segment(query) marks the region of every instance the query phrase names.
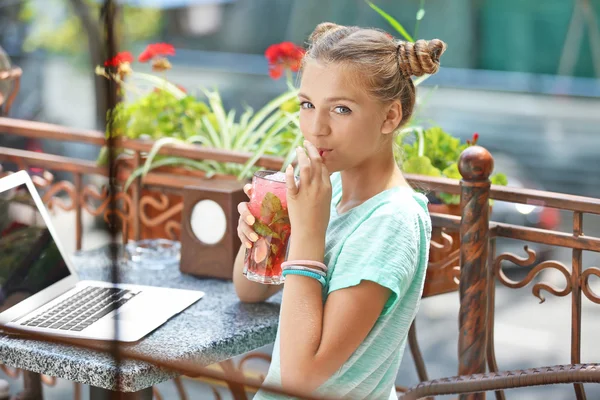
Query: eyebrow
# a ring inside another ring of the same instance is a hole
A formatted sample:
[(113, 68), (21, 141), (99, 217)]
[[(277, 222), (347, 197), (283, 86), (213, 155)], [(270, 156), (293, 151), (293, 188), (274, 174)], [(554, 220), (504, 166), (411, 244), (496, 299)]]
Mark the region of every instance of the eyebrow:
[[(348, 101), (356, 104), (358, 104), (357, 101), (347, 97), (330, 97), (325, 99), (325, 102)], [(299, 92), (298, 97), (303, 97), (307, 99), (307, 100), (311, 100), (310, 99), (306, 94), (300, 93)]]

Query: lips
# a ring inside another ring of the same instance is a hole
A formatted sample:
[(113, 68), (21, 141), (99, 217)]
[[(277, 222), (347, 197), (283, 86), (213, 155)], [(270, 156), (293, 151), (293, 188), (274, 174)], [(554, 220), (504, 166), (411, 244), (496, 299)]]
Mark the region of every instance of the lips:
[(333, 149), (319, 148), (318, 147), (319, 155), (322, 157), (327, 154), (334, 150)]

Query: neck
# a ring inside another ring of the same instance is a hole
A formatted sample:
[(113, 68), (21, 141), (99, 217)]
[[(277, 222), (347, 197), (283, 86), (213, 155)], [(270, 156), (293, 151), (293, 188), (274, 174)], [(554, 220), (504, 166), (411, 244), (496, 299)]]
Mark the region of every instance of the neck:
[(383, 156), (379, 155), (375, 158), (371, 159), (364, 163), (347, 170), (341, 171), (342, 189), (342, 196), (337, 208), (340, 213), (348, 210), (360, 204), (381, 192), (394, 187), (401, 186), (410, 186), (404, 177), (394, 158), (393, 151), (392, 149)]

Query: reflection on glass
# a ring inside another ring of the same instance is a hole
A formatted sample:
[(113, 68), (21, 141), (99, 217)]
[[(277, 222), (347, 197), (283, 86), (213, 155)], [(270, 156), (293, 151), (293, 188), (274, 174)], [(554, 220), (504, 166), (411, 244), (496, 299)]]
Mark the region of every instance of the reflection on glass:
[(69, 271), (48, 229), (44, 223), (25, 185), (12, 190), (0, 193), (0, 313), (23, 300), (68, 276)]

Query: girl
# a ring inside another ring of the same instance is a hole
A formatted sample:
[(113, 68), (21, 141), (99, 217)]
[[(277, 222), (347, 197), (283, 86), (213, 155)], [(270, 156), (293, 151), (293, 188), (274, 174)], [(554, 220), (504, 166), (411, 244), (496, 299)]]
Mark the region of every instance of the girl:
[[(383, 31), (321, 23), (310, 36), (311, 43), (303, 61), (300, 91), (300, 128), (306, 140), (297, 153), (301, 183), (296, 187), (291, 166), (286, 172), (288, 208), (292, 230), (287, 261), (300, 267), (286, 275), (278, 329), (271, 365), (264, 383), (315, 396), (355, 399), (396, 399), (395, 379), (406, 343), (408, 330), (417, 312), (425, 278), (431, 229), (426, 197), (413, 191), (405, 179), (394, 157), (394, 135), (410, 118), (415, 101), (415, 88), (410, 77), (435, 73), (446, 46), (441, 40), (418, 41), (414, 44), (395, 40)], [(246, 302), (262, 302), (283, 288), (248, 281), (242, 274), (244, 253), (259, 236), (251, 229), (254, 220), (245, 203), (241, 203), (238, 233), (243, 244), (234, 267), (234, 282), (239, 299)], [(254, 400), (283, 398), (260, 389)], [(307, 268), (312, 268), (315, 273), (302, 274)]]

